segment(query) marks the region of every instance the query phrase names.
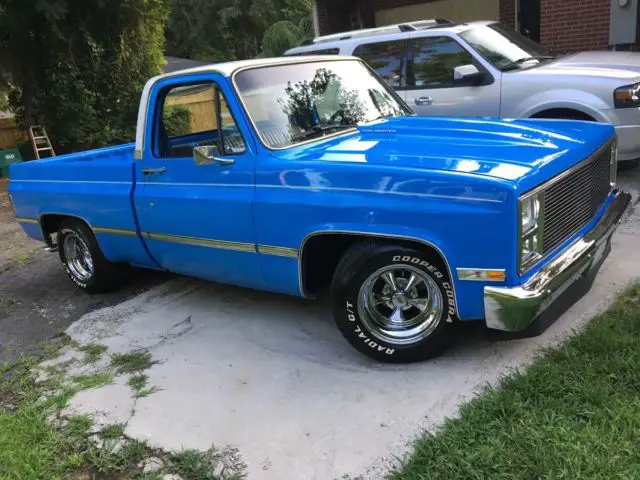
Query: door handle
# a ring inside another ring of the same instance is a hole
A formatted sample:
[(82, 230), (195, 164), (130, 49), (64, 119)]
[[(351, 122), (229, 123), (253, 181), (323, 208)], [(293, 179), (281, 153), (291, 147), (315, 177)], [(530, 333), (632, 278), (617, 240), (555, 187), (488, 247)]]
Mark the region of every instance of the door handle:
[(148, 176), (154, 175), (158, 175), (163, 173), (168, 169), (165, 167), (160, 167), (156, 168), (144, 168), (142, 171), (143, 175)]
[(432, 105), (433, 103), (433, 98), (429, 96), (422, 96), (420, 97), (416, 97), (414, 101), (416, 105), (422, 105), (420, 106), (427, 105)]
[(234, 164), (235, 160), (231, 158), (213, 157), (209, 158), (213, 163), (221, 165), (229, 165)]

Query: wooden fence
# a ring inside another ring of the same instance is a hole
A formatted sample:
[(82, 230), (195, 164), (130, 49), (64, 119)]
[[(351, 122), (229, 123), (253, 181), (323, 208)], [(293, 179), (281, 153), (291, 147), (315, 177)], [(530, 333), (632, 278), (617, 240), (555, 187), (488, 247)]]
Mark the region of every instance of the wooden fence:
[(21, 143), (28, 140), (27, 135), (17, 127), (16, 123), (14, 118), (0, 118), (0, 149), (9, 148), (15, 148)]
[[(191, 130), (192, 133), (214, 130), (217, 128), (217, 124), (215, 110), (214, 90), (213, 85), (204, 84), (173, 91), (166, 99), (165, 104), (173, 106), (180, 105), (187, 108), (190, 114)], [(225, 101), (221, 106), (221, 116), (223, 120), (223, 125), (227, 125), (231, 120), (231, 115)]]

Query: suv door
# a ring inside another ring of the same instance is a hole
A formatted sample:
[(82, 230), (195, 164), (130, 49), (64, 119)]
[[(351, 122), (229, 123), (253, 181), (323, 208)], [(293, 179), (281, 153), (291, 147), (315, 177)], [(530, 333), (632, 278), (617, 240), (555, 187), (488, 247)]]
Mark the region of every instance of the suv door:
[[(471, 53), (453, 38), (446, 36), (430, 36), (411, 39), (407, 69), (407, 80), (405, 100), (418, 114), (436, 116), (483, 116), (498, 117), (500, 113), (500, 79), (495, 79), (485, 67), (475, 60)], [(476, 83), (455, 81), (454, 76), (455, 67), (474, 65), (485, 77)]]
[(362, 59), (385, 81), (399, 94), (401, 98), (405, 99), (404, 92), (406, 88), (408, 51), (409, 41), (405, 39), (381, 42), (362, 44), (355, 48), (353, 55)]

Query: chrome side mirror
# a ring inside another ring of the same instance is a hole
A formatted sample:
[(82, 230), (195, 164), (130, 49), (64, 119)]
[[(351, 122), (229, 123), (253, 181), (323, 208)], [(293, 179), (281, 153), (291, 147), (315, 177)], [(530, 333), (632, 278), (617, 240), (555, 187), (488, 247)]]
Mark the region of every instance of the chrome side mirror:
[(459, 66), (454, 68), (454, 83), (458, 84), (477, 85), (481, 83), (485, 78), (485, 74), (479, 70), (476, 66), (472, 64)]
[(224, 165), (230, 165), (234, 163), (234, 159), (230, 158), (221, 157), (218, 148), (215, 146), (198, 146), (193, 149), (194, 158), (194, 162), (198, 165), (209, 165), (213, 164)]

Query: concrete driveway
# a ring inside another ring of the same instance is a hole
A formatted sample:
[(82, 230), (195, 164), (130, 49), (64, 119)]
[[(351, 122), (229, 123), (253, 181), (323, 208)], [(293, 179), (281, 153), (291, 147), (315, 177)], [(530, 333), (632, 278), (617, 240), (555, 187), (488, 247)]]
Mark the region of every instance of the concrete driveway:
[(464, 329), (457, 345), (436, 361), (400, 366), (373, 364), (350, 347), (335, 328), (327, 305), (181, 278), (169, 282), (117, 306), (88, 314), (70, 327), (67, 332), (81, 343), (97, 342), (108, 346), (111, 353), (147, 349), (158, 362), (147, 371), (152, 384), (160, 389), (146, 398), (132, 399), (129, 390), (120, 384), (78, 394), (72, 401), (72, 410), (101, 413), (103, 418), (127, 423), (126, 434), (165, 449), (235, 447), (248, 467), (249, 478), (280, 479), (329, 479), (343, 476), (377, 478), (408, 450), (411, 440), (424, 429), (435, 427), (486, 384), (494, 384), (505, 373), (532, 360), (539, 348), (556, 343), (604, 308), (631, 280), (640, 278), (640, 170), (622, 176), (622, 186), (634, 194), (634, 204), (615, 236), (613, 249), (589, 294), (571, 308), (541, 336), (524, 340), (490, 341), (479, 328)]

